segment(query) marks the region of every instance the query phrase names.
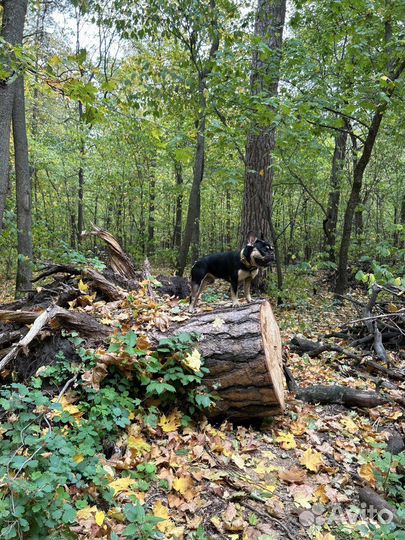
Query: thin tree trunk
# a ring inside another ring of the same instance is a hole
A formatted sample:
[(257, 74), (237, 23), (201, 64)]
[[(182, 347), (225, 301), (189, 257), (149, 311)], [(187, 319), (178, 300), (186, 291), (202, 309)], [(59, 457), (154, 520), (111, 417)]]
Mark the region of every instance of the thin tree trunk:
[(232, 250), (231, 225), (231, 197), (230, 188), (226, 188), (226, 247), (228, 250)]
[(177, 192), (176, 199), (175, 218), (175, 222), (173, 238), (173, 246), (177, 251), (180, 247), (181, 243), (182, 215), (182, 189), (183, 185), (182, 168), (181, 163), (175, 161), (175, 168), (176, 188)]
[[(270, 225), (266, 208), (272, 208), (273, 161), (272, 155), (276, 142), (276, 133), (274, 127), (255, 124), (252, 128), (247, 140), (246, 155), (245, 185), (242, 214), (241, 239), (242, 243), (246, 241), (249, 231), (253, 231), (264, 238), (270, 238)], [(252, 61), (251, 82), (251, 95), (255, 96), (265, 93), (266, 97), (277, 95), (283, 31), (286, 7), (286, 0), (258, 0), (255, 25), (255, 36), (265, 42), (272, 54), (272, 58), (263, 58), (259, 49), (254, 51)]]
[(83, 104), (79, 100), (78, 105), (79, 122), (80, 138), (79, 157), (80, 163), (78, 173), (78, 207), (77, 230), (77, 244), (80, 246), (82, 238), (81, 235), (84, 229), (84, 171), (83, 164), (84, 160), (85, 150), (84, 138), (82, 133), (83, 121)]
[(330, 189), (328, 206), (326, 216), (323, 222), (324, 233), (325, 235), (325, 244), (329, 254), (329, 260), (335, 262), (336, 232), (338, 215), (340, 198), (341, 183), (345, 160), (347, 136), (347, 132), (340, 132), (335, 138), (335, 144), (330, 179)]
[(362, 154), (355, 166), (353, 173), (353, 180), (352, 187), (348, 203), (345, 211), (342, 238), (339, 255), (338, 270), (335, 291), (336, 295), (343, 295), (347, 288), (348, 282), (348, 273), (347, 269), (349, 249), (350, 248), (353, 219), (356, 208), (360, 201), (360, 196), (363, 180), (364, 172), (370, 159), (372, 150), (377, 136), (383, 115), (383, 111), (379, 110), (374, 115), (364, 146)]
[(26, 127), (24, 89), (24, 80), (21, 75), (16, 82), (12, 119), (15, 160), (16, 182), (17, 222), (17, 236), (18, 258), (16, 282), (16, 297), (20, 296), (26, 290), (31, 289), (32, 271), (32, 185), (29, 165), (28, 152), (28, 145)]
[(201, 200), (200, 189), (204, 174), (205, 154), (206, 101), (204, 93), (205, 85), (205, 75), (200, 81), (200, 113), (197, 124), (197, 130), (198, 130), (194, 164), (193, 181), (189, 201), (186, 225), (180, 250), (178, 264), (177, 275), (182, 276), (184, 272), (191, 243), (192, 245), (192, 256), (194, 260), (198, 257), (200, 210), (201, 212)]
[[(16, 85), (16, 81), (9, 84), (4, 80), (0, 82), (0, 231), (3, 226), (3, 220), (7, 194), (9, 185), (9, 152), (11, 124), (14, 96)], [(4, 41), (12, 45), (22, 44), (23, 32), (28, 0), (3, 0), (2, 4), (3, 10), (1, 36)], [(10, 69), (10, 76), (14, 73)]]
[[(199, 250), (200, 232), (201, 194), (201, 185), (204, 175), (205, 153), (205, 140), (206, 114), (207, 104), (205, 95), (207, 78), (211, 71), (213, 66), (213, 61), (218, 51), (220, 42), (220, 35), (218, 31), (215, 17), (210, 24), (210, 28), (212, 37), (207, 64), (203, 69), (198, 69), (199, 97), (200, 107), (197, 122), (197, 139), (195, 155), (193, 181), (189, 201), (186, 225), (177, 265), (177, 275), (182, 276), (184, 272), (191, 243), (192, 243), (192, 257), (197, 259)], [(210, 0), (210, 5), (213, 11), (215, 11), (215, 0)]]
[(152, 161), (151, 166), (151, 173), (149, 185), (149, 194), (148, 217), (148, 237), (147, 246), (148, 256), (154, 253), (155, 245), (154, 247), (155, 227), (155, 208), (156, 190), (156, 186), (155, 169), (156, 163)]

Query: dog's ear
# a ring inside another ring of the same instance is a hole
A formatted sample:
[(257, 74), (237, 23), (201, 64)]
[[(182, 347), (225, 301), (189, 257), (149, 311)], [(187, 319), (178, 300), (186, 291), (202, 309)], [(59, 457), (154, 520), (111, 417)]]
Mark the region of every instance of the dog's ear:
[(247, 245), (253, 246), (257, 239), (256, 235), (253, 231), (249, 231), (247, 238)]

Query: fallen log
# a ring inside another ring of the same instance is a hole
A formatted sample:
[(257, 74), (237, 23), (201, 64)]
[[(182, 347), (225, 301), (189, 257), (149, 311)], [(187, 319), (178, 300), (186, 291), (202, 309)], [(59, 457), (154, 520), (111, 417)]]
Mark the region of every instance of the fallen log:
[(301, 388), (297, 383), (289, 368), (284, 364), (284, 371), (286, 378), (287, 386), (289, 391), (295, 394), (296, 399), (306, 402), (324, 404), (338, 404), (343, 405), (349, 408), (351, 407), (370, 408), (386, 403), (388, 400), (383, 396), (372, 391), (362, 391), (348, 387), (336, 385), (315, 385), (305, 388)]
[(340, 404), (349, 407), (372, 408), (388, 402), (387, 399), (373, 391), (361, 391), (353, 388), (336, 385), (315, 385), (307, 388), (299, 389), (296, 394), (296, 398), (303, 401), (311, 403), (332, 404)]
[(0, 320), (5, 320), (9, 322), (34, 322), (27, 334), (9, 348), (6, 355), (0, 361), (0, 372), (22, 351), (28, 352), (28, 347), (31, 343), (47, 325), (60, 328), (77, 331), (80, 335), (97, 340), (105, 339), (114, 329), (101, 324), (94, 318), (84, 313), (70, 311), (55, 305), (49, 307), (41, 313), (35, 312), (4, 312), (0, 313)]
[(399, 517), (397, 511), (382, 497), (370, 487), (360, 487), (358, 491), (360, 501), (366, 505), (374, 519), (378, 518), (381, 523), (389, 523), (393, 521), (398, 524), (404, 525), (404, 520)]
[(366, 357), (362, 357), (353, 353), (346, 349), (334, 344), (324, 344), (318, 341), (312, 341), (300, 336), (294, 335), (290, 342), (293, 351), (302, 354), (306, 353), (309, 357), (314, 357), (318, 356), (324, 352), (338, 352), (346, 357), (355, 360), (355, 368), (363, 367), (367, 367), (369, 371), (382, 373), (387, 377), (394, 380), (405, 380), (405, 374), (403, 371), (396, 369), (390, 369), (380, 365), (376, 362)]
[(155, 333), (153, 338), (158, 339), (181, 333), (197, 333), (200, 337), (198, 347), (210, 372), (204, 378), (205, 384), (221, 398), (210, 412), (208, 416), (223, 416), (235, 419), (265, 418), (284, 412), (284, 380), (282, 364), (282, 349), (279, 329), (268, 301), (260, 301), (235, 308), (227, 308), (195, 315), (184, 324), (169, 328), (167, 333)]

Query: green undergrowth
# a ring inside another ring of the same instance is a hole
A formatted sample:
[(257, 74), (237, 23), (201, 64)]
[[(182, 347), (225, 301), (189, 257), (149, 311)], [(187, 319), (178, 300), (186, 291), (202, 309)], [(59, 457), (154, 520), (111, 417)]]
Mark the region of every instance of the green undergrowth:
[[(190, 423), (191, 417), (211, 405), (214, 399), (202, 385), (202, 377), (207, 371), (195, 349), (196, 335), (181, 334), (174, 338), (162, 340), (152, 355), (138, 346), (139, 338), (132, 330), (124, 334), (118, 334), (111, 341), (109, 352), (123, 365), (130, 360), (132, 378), (125, 377), (116, 366), (109, 366), (107, 375), (99, 386), (86, 383), (82, 376), (97, 371), (98, 357), (84, 348), (82, 340), (75, 336), (71, 337), (81, 358), (80, 366), (59, 355), (56, 362), (39, 370), (36, 376), (25, 384), (15, 383), (3, 386), (0, 391), (1, 436), (0, 441), (0, 475), (2, 483), (2, 492), (0, 500), (0, 537), (5, 540), (16, 538), (74, 538), (70, 528), (76, 521), (77, 512), (84, 508), (94, 505), (106, 512), (114, 506), (111, 478), (100, 460), (100, 454), (107, 459), (115, 442), (132, 422), (138, 423), (141, 429), (156, 428), (162, 414), (175, 407), (182, 408), (182, 425)], [(131, 538), (163, 538), (155, 526), (161, 520), (150, 514), (134, 499), (123, 507), (123, 517), (126, 527), (122, 534)], [(157, 479), (155, 464), (142, 462), (134, 469), (125, 471), (121, 474), (134, 480), (134, 488), (142, 493), (158, 483), (163, 490), (166, 484)], [(111, 540), (118, 537), (112, 531)]]

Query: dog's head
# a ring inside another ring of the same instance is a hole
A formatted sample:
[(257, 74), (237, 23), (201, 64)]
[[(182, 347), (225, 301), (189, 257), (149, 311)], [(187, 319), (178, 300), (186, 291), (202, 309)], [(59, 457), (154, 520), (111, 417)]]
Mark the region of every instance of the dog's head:
[(245, 248), (243, 249), (243, 253), (246, 259), (252, 266), (267, 267), (271, 266), (275, 261), (275, 254), (273, 246), (268, 242), (263, 239), (258, 239), (254, 233), (250, 232), (248, 235), (247, 244)]

